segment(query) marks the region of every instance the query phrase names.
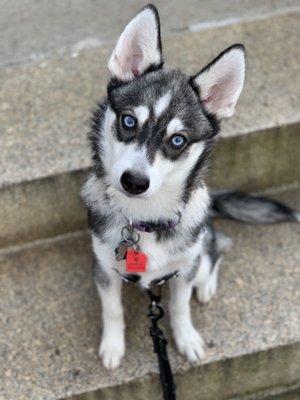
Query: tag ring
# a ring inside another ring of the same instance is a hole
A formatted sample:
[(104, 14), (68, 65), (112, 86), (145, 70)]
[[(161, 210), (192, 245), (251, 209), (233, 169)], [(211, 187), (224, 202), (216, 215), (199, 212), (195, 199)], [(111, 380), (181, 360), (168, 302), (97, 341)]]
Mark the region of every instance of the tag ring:
[[(121, 235), (124, 241), (129, 242), (130, 242), (134, 245), (138, 243), (140, 239), (140, 235), (139, 233), (135, 231), (133, 227), (129, 225), (122, 228), (121, 233)], [(136, 238), (134, 238), (134, 233), (136, 236)]]

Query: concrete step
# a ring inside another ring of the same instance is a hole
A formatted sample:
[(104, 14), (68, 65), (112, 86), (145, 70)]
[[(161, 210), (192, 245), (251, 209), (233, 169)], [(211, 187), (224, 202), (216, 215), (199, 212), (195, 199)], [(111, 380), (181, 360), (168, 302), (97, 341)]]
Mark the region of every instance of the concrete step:
[[(0, 105), (2, 121), (0, 139), (1, 154), (0, 165), (0, 247), (81, 229), (85, 222), (85, 215), (78, 194), (83, 177), (90, 165), (90, 157), (86, 139), (90, 110), (104, 93), (107, 76), (106, 67), (111, 48), (103, 47), (64, 57), (46, 60), (40, 63), (9, 67), (0, 69), (1, 79)], [(166, 58), (171, 65), (177, 66), (189, 73), (195, 73), (223, 49), (233, 43), (240, 42), (245, 43), (248, 53), (248, 68), (246, 85), (235, 118), (223, 123), (223, 131), (214, 156), (211, 181), (213, 186), (256, 190), (299, 182), (300, 159), (298, 154), (300, 136), (298, 132), (300, 116), (299, 92), (300, 80), (298, 72), (299, 50), (298, 42), (299, 24), (299, 13), (294, 13), (192, 33), (186, 33), (168, 38), (164, 41)]]
[[(91, 275), (91, 261), (89, 241), (85, 233), (78, 233), (32, 246), (27, 245), (14, 252), (2, 251), (0, 261), (0, 399), (5, 400), (38, 399), (49, 400), (71, 397), (83, 400), (100, 398), (112, 400), (139, 399), (156, 400), (161, 398), (156, 360), (148, 334), (147, 307), (146, 296), (130, 284), (126, 285), (124, 296), (127, 326), (127, 354), (121, 367), (112, 373), (103, 369), (97, 355), (100, 330), (100, 306)], [(178, 388), (178, 400), (220, 400), (232, 398), (262, 399), (266, 395), (281, 393), (300, 384), (299, 275), (300, 255), (299, 250), (300, 224), (283, 224), (275, 226), (249, 226), (227, 221), (217, 221), (218, 227), (234, 238), (235, 246), (225, 258), (221, 269), (219, 290), (216, 299), (206, 306), (201, 306), (193, 299), (192, 312), (195, 323), (207, 344), (206, 357), (202, 363), (190, 365), (175, 351), (167, 319), (162, 321), (162, 326), (170, 339), (169, 352)], [(279, 198), (294, 206), (300, 204), (300, 191), (282, 194)], [(163, 288), (164, 304), (167, 297), (167, 288)]]
[[(99, 47), (114, 42), (121, 29), (139, 9), (145, 5), (145, 1), (137, 0), (110, 1), (100, 0), (69, 0), (65, 2), (58, 0), (43, 3), (32, 0), (10, 0), (1, 5), (0, 24), (1, 28), (0, 45), (0, 65), (9, 65), (31, 61), (35, 62), (47, 58), (55, 57), (89, 48)], [(163, 21), (162, 30), (164, 36), (169, 36), (186, 31), (202, 30), (211, 27), (231, 24), (238, 21), (266, 17), (292, 11), (299, 8), (299, 0), (267, 0), (256, 2), (249, 0), (229, 0), (225, 1), (215, 0), (202, 0), (200, 7), (197, 0), (175, 1), (171, 4), (162, 0), (155, 1)]]

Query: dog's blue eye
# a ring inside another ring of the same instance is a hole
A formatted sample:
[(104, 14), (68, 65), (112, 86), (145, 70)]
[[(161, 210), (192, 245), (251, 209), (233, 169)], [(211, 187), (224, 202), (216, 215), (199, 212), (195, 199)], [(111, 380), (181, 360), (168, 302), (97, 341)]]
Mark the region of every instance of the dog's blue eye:
[(123, 115), (122, 118), (122, 125), (124, 129), (128, 129), (131, 130), (135, 128), (136, 126), (137, 121), (136, 120), (133, 116), (129, 115)]
[(182, 148), (186, 142), (186, 138), (184, 136), (180, 135), (175, 135), (170, 138), (170, 144), (173, 148), (178, 149)]

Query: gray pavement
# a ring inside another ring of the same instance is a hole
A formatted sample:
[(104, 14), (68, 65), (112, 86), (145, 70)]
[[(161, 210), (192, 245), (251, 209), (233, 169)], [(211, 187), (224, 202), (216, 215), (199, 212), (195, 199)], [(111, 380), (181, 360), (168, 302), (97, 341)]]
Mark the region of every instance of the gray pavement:
[[(53, 175), (86, 168), (90, 165), (90, 155), (86, 139), (90, 111), (105, 92), (105, 86), (108, 78), (107, 63), (111, 50), (110, 46), (87, 51), (75, 58), (67, 56), (42, 62), (37, 65), (7, 67), (0, 69), (0, 114), (2, 122), (0, 128), (0, 146), (2, 150), (0, 161), (0, 187)], [(164, 41), (166, 60), (172, 66), (181, 68), (188, 73), (195, 73), (199, 70), (222, 50), (234, 43), (240, 42), (245, 44), (247, 51), (247, 71), (246, 84), (234, 118), (223, 122), (222, 137), (230, 137), (270, 129), (275, 127), (298, 123), (300, 119), (299, 92), (299, 49), (298, 42), (300, 26), (299, 15), (291, 14), (262, 21), (247, 23), (200, 32), (182, 34), (176, 38), (169, 38)]]
[[(147, 1), (135, 0), (114, 1), (100, 0), (0, 0), (0, 65), (9, 65), (31, 61), (40, 61), (41, 59), (58, 56), (66, 53), (79, 51), (83, 49), (97, 47), (110, 41), (114, 41), (128, 20), (134, 15), (137, 10), (145, 5)], [(171, 1), (157, 0), (155, 3), (161, 14), (163, 34), (167, 35), (179, 33), (188, 30), (197, 30), (220, 24), (235, 22), (241, 19), (253, 18), (280, 12), (290, 11), (300, 6), (299, 0), (228, 0), (224, 1), (216, 0), (181, 0)]]
[[(8, 67), (0, 69), (0, 115), (1, 122), (0, 131), (0, 247), (20, 242), (58, 235), (72, 230), (81, 229), (87, 219), (78, 195), (83, 177), (90, 164), (90, 155), (86, 135), (91, 110), (104, 93), (107, 76), (107, 60), (111, 50), (109, 46), (86, 51), (75, 58), (69, 56), (45, 61), (38, 64)], [(222, 132), (214, 156), (210, 175), (212, 187), (245, 190), (256, 190), (293, 184), (299, 181), (299, 148), (300, 144), (299, 125), (300, 118), (299, 93), (299, 17), (295, 15), (287, 15), (260, 21), (244, 23), (196, 33), (186, 33), (168, 38), (164, 42), (167, 61), (189, 73), (195, 73), (221, 51), (232, 43), (243, 42), (247, 49), (247, 76), (245, 88), (234, 117), (222, 124)]]
[[(121, 367), (113, 372), (104, 371), (97, 354), (100, 330), (100, 318), (99, 299), (92, 281), (90, 245), (86, 236), (77, 234), (63, 239), (46, 242), (19, 250), (0, 255), (0, 377), (0, 400), (56, 400), (75, 394), (99, 391), (97, 398), (105, 400), (124, 400), (139, 399), (156, 400), (161, 398), (157, 372), (157, 364), (148, 332), (147, 303), (146, 297), (130, 284), (125, 285), (124, 298), (127, 328), (126, 332), (127, 352)], [(221, 400), (274, 387), (287, 386), (300, 381), (299, 362), (300, 317), (296, 305), (300, 302), (299, 279), (299, 265), (300, 261), (299, 242), (300, 224), (279, 224), (275, 226), (255, 226), (220, 220), (218, 226), (235, 240), (234, 248), (225, 256), (220, 272), (220, 287), (216, 298), (205, 307), (192, 300), (192, 313), (196, 327), (201, 333), (206, 343), (206, 359), (196, 365), (189, 364), (175, 350), (167, 318), (162, 321), (161, 325), (170, 339), (169, 346), (170, 358), (176, 377), (178, 388), (178, 400)], [(278, 197), (291, 205), (299, 204), (299, 191), (284, 194)], [(163, 303), (167, 302), (167, 288), (163, 287)], [(79, 399), (96, 399), (92, 393)]]

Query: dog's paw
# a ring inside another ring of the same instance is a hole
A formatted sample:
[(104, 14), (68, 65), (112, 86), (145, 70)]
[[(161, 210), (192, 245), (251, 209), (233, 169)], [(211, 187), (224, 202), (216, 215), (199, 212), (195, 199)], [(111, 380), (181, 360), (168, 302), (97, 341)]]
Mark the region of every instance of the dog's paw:
[(212, 273), (205, 283), (202, 283), (196, 286), (196, 296), (199, 302), (203, 303), (203, 304), (207, 303), (215, 296), (217, 289), (217, 274), (213, 273)]
[(204, 358), (204, 344), (203, 340), (197, 330), (191, 326), (189, 328), (185, 327), (180, 329), (180, 331), (174, 332), (174, 336), (175, 342), (179, 352), (183, 355), (187, 357), (190, 362), (196, 362)]
[(105, 368), (111, 370), (119, 367), (121, 361), (125, 353), (125, 346), (124, 339), (119, 338), (116, 341), (114, 338), (106, 336), (102, 338), (99, 349), (99, 356), (101, 357), (103, 364)]

